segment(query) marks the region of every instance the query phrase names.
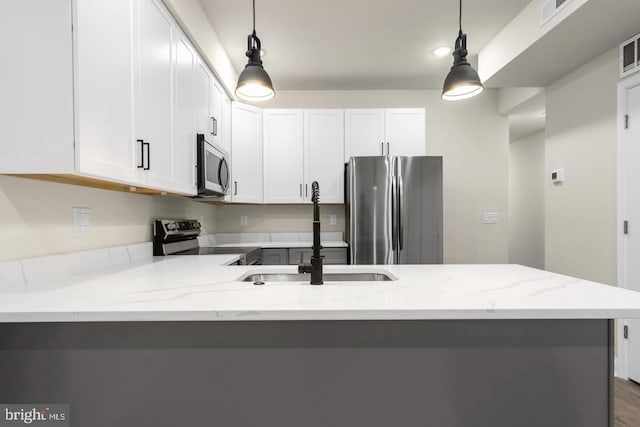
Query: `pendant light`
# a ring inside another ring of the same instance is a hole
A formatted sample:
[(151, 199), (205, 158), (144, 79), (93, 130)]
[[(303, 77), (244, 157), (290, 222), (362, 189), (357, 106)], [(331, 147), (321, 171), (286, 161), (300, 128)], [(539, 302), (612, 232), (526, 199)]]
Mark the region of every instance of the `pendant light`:
[(466, 43), (466, 35), (462, 31), (461, 25), (462, 13), (462, 0), (460, 0), (459, 11), (459, 34), (455, 44), (455, 49), (453, 53), (454, 62), (445, 80), (442, 95), (442, 99), (447, 100), (459, 100), (469, 98), (475, 96), (483, 91), (483, 86), (477, 72), (469, 63), (466, 58), (467, 54)]
[(238, 97), (244, 100), (253, 102), (260, 101), (266, 101), (272, 99), (275, 94), (271, 80), (269, 76), (262, 66), (261, 53), (261, 43), (256, 34), (255, 27), (255, 0), (253, 0), (253, 30), (252, 34), (248, 35), (246, 56), (249, 58), (248, 62), (244, 69), (240, 74), (235, 92)]

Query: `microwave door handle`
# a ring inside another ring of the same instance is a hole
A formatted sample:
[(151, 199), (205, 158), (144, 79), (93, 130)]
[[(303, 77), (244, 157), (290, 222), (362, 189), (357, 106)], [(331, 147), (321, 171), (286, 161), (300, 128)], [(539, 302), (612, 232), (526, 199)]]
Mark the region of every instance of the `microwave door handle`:
[[(229, 185), (229, 173), (228, 164), (225, 158), (223, 157), (220, 163), (218, 174), (218, 177), (224, 193), (226, 193)], [(224, 166), (225, 175), (224, 177), (222, 176), (223, 166)]]

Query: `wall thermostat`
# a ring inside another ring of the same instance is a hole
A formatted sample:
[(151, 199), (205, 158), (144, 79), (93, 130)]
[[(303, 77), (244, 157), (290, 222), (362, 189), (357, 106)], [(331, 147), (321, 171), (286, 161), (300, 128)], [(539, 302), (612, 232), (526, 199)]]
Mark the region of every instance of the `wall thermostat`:
[(564, 169), (558, 169), (551, 172), (551, 179), (554, 184), (560, 184), (564, 182)]

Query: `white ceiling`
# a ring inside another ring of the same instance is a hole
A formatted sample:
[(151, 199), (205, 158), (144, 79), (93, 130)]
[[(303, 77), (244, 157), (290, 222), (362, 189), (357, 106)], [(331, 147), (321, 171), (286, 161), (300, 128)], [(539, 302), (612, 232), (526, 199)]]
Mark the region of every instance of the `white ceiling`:
[[(458, 30), (458, 2), (453, 0), (328, 0), (314, 2), (307, 0), (256, 0), (256, 31), (267, 54), (262, 60), (277, 89), (417, 89), (440, 88), (452, 62), (451, 56), (437, 58), (430, 53), (433, 48), (445, 45), (453, 46)], [(240, 72), (246, 63), (246, 39), (252, 28), (251, 0), (199, 0), (236, 69)], [(468, 0), (463, 3), (463, 29), (468, 35), (468, 46), (471, 61), (475, 62), (478, 52), (514, 17), (528, 4), (530, 0)]]

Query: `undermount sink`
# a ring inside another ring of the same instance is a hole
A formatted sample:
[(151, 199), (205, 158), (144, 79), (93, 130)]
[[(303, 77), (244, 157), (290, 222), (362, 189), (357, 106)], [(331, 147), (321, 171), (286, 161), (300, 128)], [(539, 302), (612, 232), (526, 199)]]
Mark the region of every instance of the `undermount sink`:
[[(256, 283), (281, 282), (309, 282), (310, 278), (310, 274), (300, 273), (250, 273), (239, 278), (239, 281)], [(396, 279), (384, 273), (357, 272), (351, 273), (327, 273), (323, 274), (323, 278), (324, 282), (342, 282), (347, 281), (351, 282), (355, 281), (360, 282), (377, 281), (392, 281)]]

